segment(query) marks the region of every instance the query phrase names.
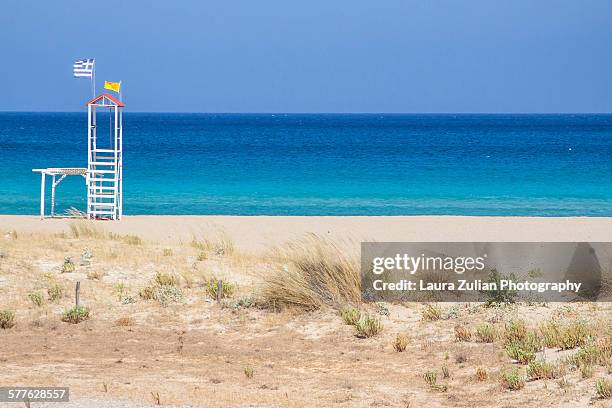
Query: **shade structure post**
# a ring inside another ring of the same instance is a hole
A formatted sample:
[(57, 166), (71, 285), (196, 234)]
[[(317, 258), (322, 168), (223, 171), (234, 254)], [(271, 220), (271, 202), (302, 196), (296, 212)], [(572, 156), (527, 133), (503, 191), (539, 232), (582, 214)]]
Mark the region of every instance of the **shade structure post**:
[(45, 196), (45, 178), (46, 176), (44, 172), (41, 172), (41, 186), (40, 207), (40, 218), (44, 220), (44, 214), (45, 202), (44, 204)]

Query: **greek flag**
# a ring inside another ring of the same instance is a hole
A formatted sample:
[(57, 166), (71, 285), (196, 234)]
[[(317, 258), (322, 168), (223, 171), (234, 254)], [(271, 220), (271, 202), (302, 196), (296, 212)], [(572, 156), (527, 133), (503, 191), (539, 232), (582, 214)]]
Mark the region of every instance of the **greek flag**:
[(95, 59), (81, 59), (83, 60), (78, 60), (74, 62), (73, 67), (73, 73), (75, 78), (93, 78), (93, 71), (94, 67)]

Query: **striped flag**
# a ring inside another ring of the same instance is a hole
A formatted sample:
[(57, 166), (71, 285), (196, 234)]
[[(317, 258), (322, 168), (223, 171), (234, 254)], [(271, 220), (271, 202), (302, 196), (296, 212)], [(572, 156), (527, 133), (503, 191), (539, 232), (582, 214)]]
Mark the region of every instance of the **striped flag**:
[(93, 71), (94, 67), (95, 59), (81, 59), (83, 60), (78, 60), (74, 62), (73, 67), (73, 73), (75, 78), (93, 78)]

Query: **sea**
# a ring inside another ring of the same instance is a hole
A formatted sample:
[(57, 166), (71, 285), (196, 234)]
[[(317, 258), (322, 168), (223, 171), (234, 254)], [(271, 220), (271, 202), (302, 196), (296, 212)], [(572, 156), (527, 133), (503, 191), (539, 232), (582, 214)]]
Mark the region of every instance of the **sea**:
[[(612, 216), (612, 115), (410, 114), (223, 114), (139, 113), (125, 112), (124, 117), (124, 214), (305, 215), (448, 215), (501, 216)], [(40, 174), (31, 172), (33, 168), (56, 167), (87, 167), (87, 118), (85, 113), (33, 113), (1, 112), (0, 117), (0, 214), (39, 214)], [(60, 214), (72, 207), (85, 211), (86, 200), (84, 178), (70, 175), (57, 186), (56, 213)], [(97, 127), (104, 128), (106, 123), (102, 117)]]

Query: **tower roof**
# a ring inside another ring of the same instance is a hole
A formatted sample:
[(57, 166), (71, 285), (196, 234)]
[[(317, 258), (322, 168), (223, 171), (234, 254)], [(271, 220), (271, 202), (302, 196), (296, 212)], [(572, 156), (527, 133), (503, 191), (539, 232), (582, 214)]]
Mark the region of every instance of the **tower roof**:
[(96, 104), (100, 101), (102, 101), (102, 104), (120, 107), (124, 107), (125, 105), (123, 103), (113, 96), (107, 93), (103, 93), (88, 102), (87, 105)]

